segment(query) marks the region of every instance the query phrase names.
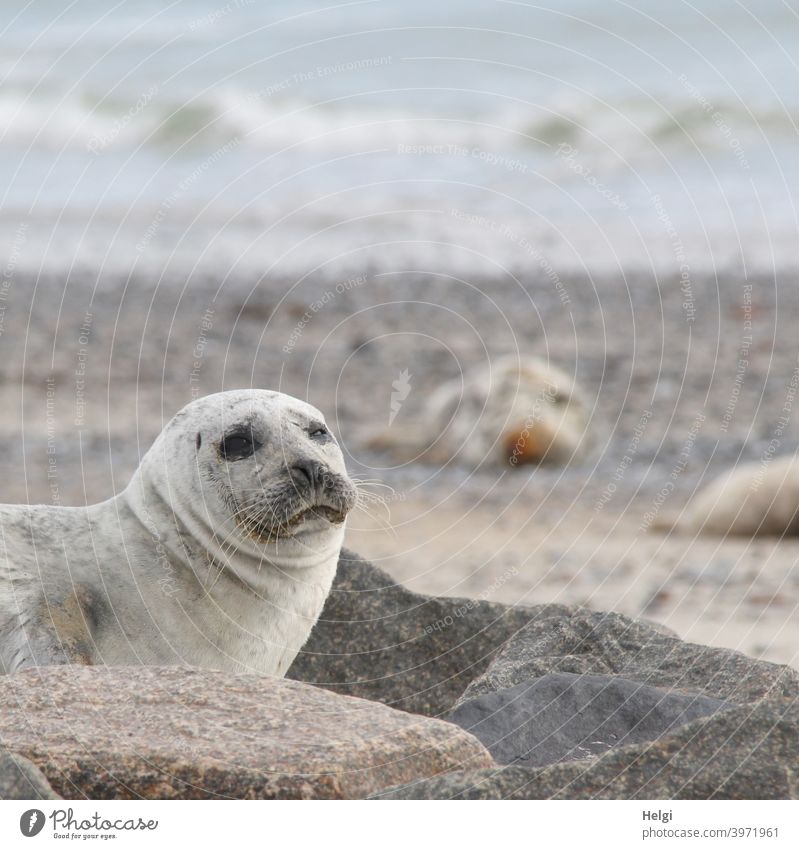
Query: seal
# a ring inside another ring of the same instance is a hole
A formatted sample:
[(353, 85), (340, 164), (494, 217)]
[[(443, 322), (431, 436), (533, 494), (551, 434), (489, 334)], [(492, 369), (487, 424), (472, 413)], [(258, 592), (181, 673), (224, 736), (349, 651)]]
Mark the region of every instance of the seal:
[(799, 536), (799, 456), (775, 457), (767, 462), (746, 463), (726, 472), (702, 489), (689, 503), (679, 516), (667, 517), (653, 525), (657, 530), (672, 530), (723, 536)]
[(443, 383), (430, 394), (416, 423), (404, 426), (399, 417), (391, 427), (369, 436), (367, 447), (386, 452), (397, 462), (416, 460), (441, 464), (455, 462), (474, 467), (484, 464), (516, 467), (528, 464), (548, 463), (562, 465), (582, 456), (590, 445), (590, 417), (582, 390), (564, 371), (538, 358), (507, 356), (465, 372), (462, 376)]
[(70, 663), (118, 665), (186, 665), (284, 676), (317, 620), (333, 580), (344, 535), (346, 516), (358, 500), (356, 489), (345, 470), (342, 454), (320, 411), (302, 401), (272, 390), (241, 390), (208, 395), (187, 405), (168, 423), (142, 459), (127, 488), (110, 500), (83, 507), (0, 505), (0, 670), (10, 673), (26, 667)]

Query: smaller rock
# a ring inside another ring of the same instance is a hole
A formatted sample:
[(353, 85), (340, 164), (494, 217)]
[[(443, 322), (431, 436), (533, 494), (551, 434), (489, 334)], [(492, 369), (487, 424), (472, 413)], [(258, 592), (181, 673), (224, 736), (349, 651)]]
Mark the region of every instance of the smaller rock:
[(54, 800), (62, 798), (52, 788), (43, 773), (32, 763), (22, 756), (0, 749), (0, 799), (7, 800)]
[(654, 740), (677, 727), (732, 705), (709, 697), (665, 691), (620, 677), (553, 673), (531, 681), (483, 695), (462, 703), (451, 713), (450, 720), (476, 736), (489, 750), (498, 763), (537, 766), (598, 755), (614, 747)]

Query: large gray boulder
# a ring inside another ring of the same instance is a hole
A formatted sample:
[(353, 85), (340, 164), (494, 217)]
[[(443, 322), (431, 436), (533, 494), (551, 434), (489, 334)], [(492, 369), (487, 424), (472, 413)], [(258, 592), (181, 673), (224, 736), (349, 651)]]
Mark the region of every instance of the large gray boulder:
[(613, 747), (660, 738), (682, 724), (725, 707), (753, 703), (763, 699), (799, 695), (799, 676), (792, 668), (755, 660), (735, 651), (684, 642), (649, 625), (621, 615), (576, 609), (538, 616), (518, 631), (495, 656), (486, 671), (470, 683), (449, 718), (480, 738), (500, 763), (537, 766), (594, 755)]
[(617, 614), (558, 608), (542, 612), (523, 627), (497, 652), (484, 673), (472, 679), (450, 716), (480, 738), (507, 768), (471, 773), (465, 772), (391, 791), (395, 798), (792, 798), (799, 794), (799, 673), (789, 667), (759, 661), (732, 650), (687, 643), (652, 626)]
[(617, 614), (553, 604), (519, 608), (462, 599), (428, 597), (407, 591), (380, 570), (346, 551), (322, 618), (289, 674), (296, 678), (419, 713), (446, 716), (476, 734), (507, 767), (476, 772), (461, 771), (391, 791), (394, 796), (406, 798), (447, 798), (451, 796), (483, 798), (628, 798), (702, 798), (713, 796), (781, 798), (795, 793), (796, 741), (799, 737), (794, 701), (799, 695), (799, 675), (795, 670), (750, 658), (735, 651), (684, 642), (663, 627)]
[(0, 744), (32, 761), (64, 798), (283, 798), (361, 798), (388, 786), (459, 769), (492, 766), (490, 755), (475, 738), (450, 723), (397, 711), (378, 703), (337, 695), (315, 687), (275, 678), (183, 668), (61, 666), (29, 670), (0, 678)]

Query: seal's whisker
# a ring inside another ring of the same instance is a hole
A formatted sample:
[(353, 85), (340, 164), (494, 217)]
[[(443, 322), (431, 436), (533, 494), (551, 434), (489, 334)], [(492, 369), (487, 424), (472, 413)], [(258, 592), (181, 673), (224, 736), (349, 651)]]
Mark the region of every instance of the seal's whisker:
[(390, 509), (388, 504), (384, 502), (380, 502), (380, 506), (384, 507), (385, 515), (380, 515), (380, 513), (374, 509), (378, 504), (374, 502), (364, 502), (359, 499), (356, 503), (354, 509), (358, 510), (376, 522), (381, 529), (389, 532), (392, 536), (396, 537), (397, 533), (390, 520)]
[(365, 502), (367, 501), (375, 503), (388, 503), (389, 499), (387, 496), (359, 489), (357, 492), (357, 496), (360, 500)]
[(384, 489), (389, 489), (394, 493), (394, 487), (384, 481), (380, 480), (380, 478), (366, 478), (350, 477), (350, 480), (357, 486), (378, 486)]
[(383, 507), (388, 515), (390, 512), (390, 506), (387, 498), (374, 493), (370, 493), (362, 491), (358, 491), (356, 505), (362, 508), (375, 507)]
[(356, 478), (351, 477), (350, 479), (355, 485), (358, 490), (363, 490), (367, 487), (380, 487), (378, 488), (389, 490), (392, 496), (397, 492), (393, 487), (378, 479)]

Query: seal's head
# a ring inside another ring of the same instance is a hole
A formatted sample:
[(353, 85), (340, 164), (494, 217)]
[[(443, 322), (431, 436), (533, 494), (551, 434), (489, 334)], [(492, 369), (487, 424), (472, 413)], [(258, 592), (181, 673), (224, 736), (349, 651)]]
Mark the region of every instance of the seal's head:
[(165, 428), (140, 465), (138, 474), (145, 489), (154, 490), (188, 531), (214, 554), (232, 550), (269, 556), (293, 551), (292, 563), (299, 563), (297, 548), (321, 554), (342, 543), (345, 518), (356, 502), (356, 489), (346, 472), (342, 454), (321, 413), (309, 404), (279, 392), (260, 390), (242, 390), (219, 393), (201, 398), (184, 407)]
[(583, 453), (590, 441), (590, 414), (581, 392), (569, 375), (549, 363), (536, 358), (521, 359), (509, 356), (469, 371), (461, 378), (445, 383), (429, 397), (428, 408), (435, 425), (430, 429), (442, 433), (450, 454), (471, 465), (478, 466), (487, 459), (514, 467), (530, 463), (546, 463), (564, 464)]

